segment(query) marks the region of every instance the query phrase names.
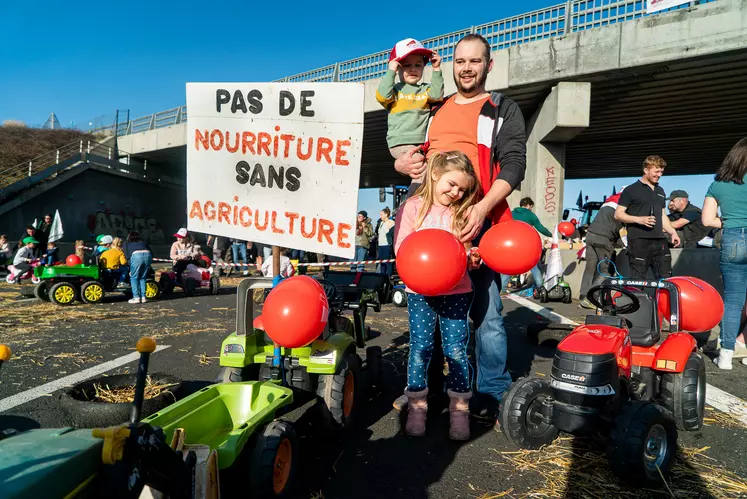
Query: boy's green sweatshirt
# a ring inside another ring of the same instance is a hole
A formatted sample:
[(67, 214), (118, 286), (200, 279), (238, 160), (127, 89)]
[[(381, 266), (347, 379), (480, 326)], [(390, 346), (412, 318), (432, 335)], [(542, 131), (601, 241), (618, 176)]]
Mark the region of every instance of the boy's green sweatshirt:
[(531, 210), (521, 207), (517, 207), (512, 211), (512, 215), (514, 219), (524, 222), (532, 226), (539, 232), (544, 235), (548, 237), (552, 237), (552, 233), (545, 227), (541, 224), (538, 218)]
[(425, 139), (430, 111), (430, 105), (443, 101), (444, 85), (443, 75), (439, 69), (433, 71), (431, 84), (423, 83), (412, 85), (400, 82), (395, 84), (396, 71), (389, 69), (377, 88), (376, 99), (389, 111), (388, 120), (387, 142), (389, 148), (399, 145), (418, 144), (423, 144)]

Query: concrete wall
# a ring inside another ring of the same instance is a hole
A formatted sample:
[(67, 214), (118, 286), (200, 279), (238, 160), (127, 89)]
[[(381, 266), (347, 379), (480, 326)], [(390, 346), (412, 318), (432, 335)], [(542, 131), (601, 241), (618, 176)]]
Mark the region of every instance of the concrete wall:
[[(700, 278), (712, 285), (723, 295), (723, 283), (719, 266), (719, 258), (720, 250), (711, 248), (697, 249), (672, 249), (673, 276), (687, 276)], [(564, 278), (571, 286), (574, 298), (578, 298), (582, 276), (584, 271), (586, 262), (577, 260), (577, 249), (561, 250), (564, 267)], [(615, 262), (619, 273), (625, 276), (630, 276), (628, 259), (626, 250), (619, 250)]]
[(122, 237), (131, 229), (137, 230), (153, 245), (169, 244), (172, 240), (172, 234), (186, 223), (186, 193), (184, 189), (154, 182), (148, 182), (94, 168), (89, 168), (82, 172), (54, 185), (0, 216), (0, 232), (8, 235), (10, 240), (17, 240), (24, 231), (25, 226), (32, 223), (35, 218), (40, 219), (46, 213), (53, 213), (59, 209), (65, 234), (64, 241), (84, 240), (88, 242), (95, 239), (95, 234), (104, 233)]

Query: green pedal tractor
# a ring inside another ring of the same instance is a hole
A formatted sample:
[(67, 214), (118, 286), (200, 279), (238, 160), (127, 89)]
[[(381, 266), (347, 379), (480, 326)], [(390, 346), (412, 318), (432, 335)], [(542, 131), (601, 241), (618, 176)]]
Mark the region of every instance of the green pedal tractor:
[[(50, 301), (61, 306), (68, 306), (79, 300), (87, 304), (100, 303), (106, 294), (119, 291), (130, 297), (131, 293), (128, 275), (125, 282), (120, 282), (118, 273), (104, 270), (100, 270), (96, 265), (80, 265), (71, 266), (64, 265), (46, 266), (39, 266), (34, 269), (34, 275), (40, 280), (34, 289), (34, 296), (43, 301)], [(154, 299), (160, 296), (161, 291), (159, 285), (153, 278), (152, 268), (146, 283), (146, 299)]]
[[(272, 288), (272, 281), (267, 278), (246, 278), (238, 286), (236, 330), (223, 341), (220, 354), (221, 369), (217, 382), (236, 382), (246, 380), (270, 381), (293, 389), (298, 400), (315, 398), (322, 414), (325, 428), (329, 430), (347, 430), (353, 425), (358, 411), (362, 386), (362, 371), (363, 363), (355, 348), (365, 348), (367, 329), (364, 325), (366, 300), (350, 303), (345, 301), (345, 292), (332, 282), (322, 279), (317, 281), (324, 291), (329, 313), (323, 332), (305, 346), (294, 348), (282, 348), (277, 346), (265, 331), (262, 315), (253, 320), (252, 290)], [(382, 353), (380, 347), (367, 347), (366, 352), (366, 367), (374, 384), (378, 384), (381, 372)], [(354, 321), (342, 315), (345, 309), (354, 311)], [(272, 290), (265, 303), (265, 311), (275, 289)], [(313, 279), (307, 276), (299, 276), (286, 279)], [(286, 285), (280, 282), (279, 287)]]
[[(295, 432), (289, 423), (275, 419), (276, 413), (294, 400), (292, 390), (272, 383), (252, 382), (210, 385), (140, 421), (140, 416), (144, 394), (149, 355), (155, 350), (155, 340), (143, 337), (136, 346), (141, 355), (130, 422), (119, 426), (97, 429), (37, 429), (20, 432), (3, 427), (3, 418), (0, 414), (0, 496), (4, 499), (47, 498), (108, 498), (169, 497), (173, 499), (218, 499), (222, 492), (239, 497), (262, 498), (287, 498), (291, 496), (299, 462), (299, 451)], [(0, 365), (10, 357), (10, 349), (0, 344)]]

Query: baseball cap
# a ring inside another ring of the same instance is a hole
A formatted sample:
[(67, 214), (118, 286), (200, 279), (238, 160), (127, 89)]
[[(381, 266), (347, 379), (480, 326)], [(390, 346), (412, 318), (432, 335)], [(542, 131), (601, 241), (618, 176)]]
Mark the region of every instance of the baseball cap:
[(105, 235), (100, 239), (99, 244), (103, 245), (110, 244), (114, 241), (113, 240), (112, 236), (108, 235)]
[(412, 38), (407, 38), (396, 43), (396, 44), (391, 52), (389, 60), (390, 62), (393, 60), (400, 61), (407, 56), (411, 54), (417, 54), (429, 59), (432, 56), (433, 52), (422, 45), (422, 43)]
[(689, 197), (688, 193), (684, 190), (673, 190), (670, 194), (670, 195), (665, 199), (670, 200), (677, 198), (689, 198)]
[(180, 238), (184, 238), (187, 236), (188, 232), (186, 228), (180, 228), (174, 235), (174, 237)]
[(96, 237), (96, 243), (100, 243), (101, 239), (106, 236), (103, 234), (101, 234)]
[(33, 243), (38, 244), (39, 242), (39, 241), (32, 237), (28, 236), (23, 239), (22, 242), (25, 246), (25, 244)]

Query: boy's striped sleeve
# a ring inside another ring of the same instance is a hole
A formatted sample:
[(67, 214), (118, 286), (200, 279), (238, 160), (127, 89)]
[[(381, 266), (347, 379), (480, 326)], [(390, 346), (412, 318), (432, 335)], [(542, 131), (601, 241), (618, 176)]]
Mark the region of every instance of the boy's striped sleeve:
[(394, 90), (395, 78), (396, 73), (393, 70), (389, 69), (377, 87), (376, 96), (377, 101), (386, 108), (389, 108), (395, 101), (395, 94)]

